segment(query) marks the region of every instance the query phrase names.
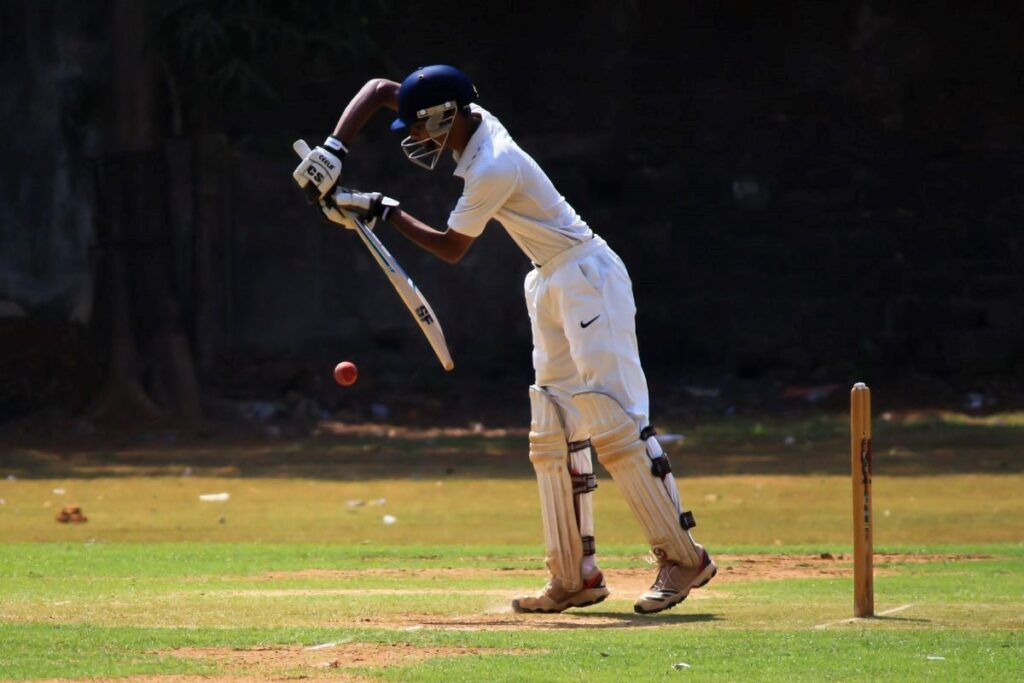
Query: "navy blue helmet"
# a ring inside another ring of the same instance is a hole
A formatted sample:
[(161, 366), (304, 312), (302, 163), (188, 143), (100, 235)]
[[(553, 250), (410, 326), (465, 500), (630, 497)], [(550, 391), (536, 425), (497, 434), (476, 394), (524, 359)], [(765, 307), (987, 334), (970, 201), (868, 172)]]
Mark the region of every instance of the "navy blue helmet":
[(397, 131), (404, 130), (416, 122), (428, 119), (433, 112), (427, 111), (453, 101), (456, 109), (461, 109), (477, 99), (478, 93), (469, 77), (461, 71), (453, 67), (445, 65), (432, 65), (419, 68), (403, 80), (398, 93), (398, 117), (391, 125), (391, 129)]

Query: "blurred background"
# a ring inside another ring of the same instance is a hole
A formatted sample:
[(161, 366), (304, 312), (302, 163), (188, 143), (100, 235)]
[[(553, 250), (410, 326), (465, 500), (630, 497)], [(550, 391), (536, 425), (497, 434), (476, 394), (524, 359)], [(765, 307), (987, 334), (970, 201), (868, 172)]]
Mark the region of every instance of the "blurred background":
[[(223, 422), (309, 424), (324, 419), (420, 424), (527, 424), (531, 342), (521, 285), (530, 264), (494, 222), (457, 267), (451, 267), (412, 246), (388, 226), (378, 231), (430, 301), (444, 326), (457, 368), (445, 374), (386, 279), (354, 236), (322, 222), (291, 180), (294, 138), (322, 141), (356, 90), (372, 76), (399, 80), (421, 64), (453, 63), (475, 79), (483, 105), (497, 115), (587, 221), (623, 257), (633, 277), (641, 355), (650, 381), (655, 422), (692, 416), (840, 408), (853, 381), (867, 381), (883, 405), (992, 412), (1024, 405), (1024, 119), (1022, 10), (1010, 3), (844, 1), (831, 3), (521, 3), (253, 0), (0, 1), (0, 116), (6, 131), (0, 178), (0, 428), (8, 434), (61, 429), (71, 433), (161, 425), (206, 426)], [(421, 219), (442, 227), (462, 188), (449, 157), (432, 174), (409, 164), (381, 114), (351, 146), (344, 183), (390, 194)], [(360, 366), (360, 383), (342, 390), (330, 374), (341, 359)]]

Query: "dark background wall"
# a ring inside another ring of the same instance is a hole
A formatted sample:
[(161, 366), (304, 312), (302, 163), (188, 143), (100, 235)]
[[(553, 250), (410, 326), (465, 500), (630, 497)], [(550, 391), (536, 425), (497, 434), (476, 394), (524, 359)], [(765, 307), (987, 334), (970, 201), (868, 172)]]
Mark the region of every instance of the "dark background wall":
[[(404, 419), (457, 420), (518, 406), (531, 377), (529, 331), (520, 289), (528, 264), (497, 224), (493, 225), (454, 269), (413, 248), (388, 227), (381, 235), (432, 302), (458, 362), (454, 376), (442, 372), (388, 284), (353, 236), (321, 223), (291, 183), (293, 138), (323, 139), (354, 92), (371, 76), (400, 79), (421, 63), (454, 63), (474, 77), (483, 99), (589, 223), (622, 255), (634, 279), (642, 353), (657, 410), (771, 408), (788, 387), (871, 382), (894, 404), (961, 406), (969, 392), (976, 408), (1019, 406), (1024, 378), (1024, 192), (1021, 12), (1008, 4), (848, 2), (832, 3), (591, 3), (587, 4), (339, 2), (324, 8), (298, 2), (113, 1), (101, 2), (0, 3), (0, 110), (7, 132), (0, 178), (0, 417), (24, 416), (52, 406), (97, 417), (211, 414), (223, 399), (266, 398), (317, 412), (364, 416), (399, 412)], [(353, 146), (344, 182), (390, 193), (428, 222), (441, 226), (461, 187), (448, 160), (432, 175), (406, 162), (382, 114)], [(330, 382), (330, 368), (346, 357), (360, 364), (364, 377), (354, 390), (340, 393)]]

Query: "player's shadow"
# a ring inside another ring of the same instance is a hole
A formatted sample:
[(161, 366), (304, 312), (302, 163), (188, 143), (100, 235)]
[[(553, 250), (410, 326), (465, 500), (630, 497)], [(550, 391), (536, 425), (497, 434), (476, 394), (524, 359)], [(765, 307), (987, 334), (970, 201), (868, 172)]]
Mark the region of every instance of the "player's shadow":
[[(517, 615), (518, 619), (511, 620), (506, 617), (491, 619), (470, 618), (462, 619), (422, 620), (418, 622), (420, 626), (449, 628), (463, 626), (478, 629), (491, 627), (503, 630), (513, 627), (520, 627), (524, 629), (539, 628), (552, 630), (646, 628), (716, 621), (721, 619), (716, 615), (707, 613), (663, 615), (639, 615), (616, 612), (567, 612), (555, 615), (541, 614), (529, 614)], [(602, 622), (595, 622), (594, 617), (602, 618)], [(580, 617), (578, 621), (570, 618), (574, 615)]]
[(581, 622), (575, 623), (568, 621), (559, 622), (546, 626), (546, 628), (579, 628), (598, 629), (617, 628), (654, 627), (668, 625), (679, 625), (717, 621), (721, 620), (718, 615), (709, 613), (674, 614), (666, 615), (645, 615), (629, 614), (618, 612), (602, 612), (588, 611), (580, 616), (599, 617), (613, 621), (606, 623)]

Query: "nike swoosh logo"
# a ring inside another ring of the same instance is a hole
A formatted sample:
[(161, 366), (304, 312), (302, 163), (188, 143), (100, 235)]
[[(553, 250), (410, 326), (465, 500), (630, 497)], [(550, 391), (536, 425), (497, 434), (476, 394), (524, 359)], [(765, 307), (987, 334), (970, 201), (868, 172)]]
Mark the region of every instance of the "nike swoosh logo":
[(590, 325), (600, 317), (600, 314), (599, 314), (587, 322), (581, 322), (580, 324), (581, 328), (586, 328)]

